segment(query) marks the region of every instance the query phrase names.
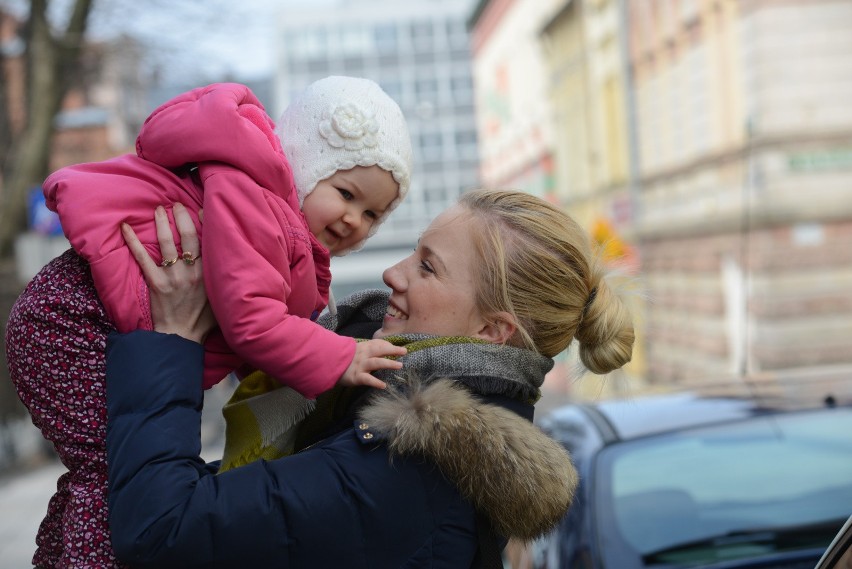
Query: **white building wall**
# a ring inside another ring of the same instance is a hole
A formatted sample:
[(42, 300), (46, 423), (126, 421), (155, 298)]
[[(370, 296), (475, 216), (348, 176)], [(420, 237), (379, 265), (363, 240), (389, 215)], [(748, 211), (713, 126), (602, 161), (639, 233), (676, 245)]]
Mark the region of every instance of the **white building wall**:
[[(554, 141), (552, 116), (548, 100), (548, 81), (544, 55), (539, 37), (542, 29), (563, 3), (559, 0), (513, 0), (497, 25), (489, 31), (481, 45), (475, 46), (474, 81), (476, 89), (477, 125), (482, 166), (482, 181), (485, 186), (501, 186), (516, 182), (528, 166), (550, 151)], [(532, 192), (536, 189), (527, 187), (521, 188)]]
[[(278, 23), (274, 115), (280, 114), (293, 96), (315, 80), (334, 74), (366, 77), (374, 80), (399, 103), (407, 119), (412, 141), (414, 160), (411, 188), (407, 197), (367, 245), (364, 252), (332, 261), (335, 291), (346, 290), (369, 284), (381, 284), (375, 267), (382, 265), (380, 251), (386, 251), (390, 263), (412, 249), (420, 233), (436, 215), (455, 201), (462, 191), (479, 186), (479, 159), (474, 111), (469, 35), (465, 23), (472, 9), (471, 0), (430, 0), (418, 2), (399, 2), (387, 0), (345, 0), (311, 7), (281, 11)], [(362, 263), (367, 253), (371, 253), (370, 263)]]
[(756, 132), (767, 135), (799, 135), (803, 132), (835, 132), (852, 128), (852, 18), (852, 1), (820, 1), (767, 4), (743, 15), (741, 37), (747, 52), (745, 64), (749, 80), (750, 108)]

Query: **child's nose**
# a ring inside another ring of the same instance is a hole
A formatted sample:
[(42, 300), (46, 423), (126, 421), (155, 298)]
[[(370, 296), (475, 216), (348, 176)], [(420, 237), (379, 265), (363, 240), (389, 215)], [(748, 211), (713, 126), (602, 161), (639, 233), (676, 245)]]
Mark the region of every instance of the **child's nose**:
[(357, 212), (349, 210), (345, 215), (343, 219), (346, 224), (354, 231), (360, 227), (361, 223), (361, 215)]

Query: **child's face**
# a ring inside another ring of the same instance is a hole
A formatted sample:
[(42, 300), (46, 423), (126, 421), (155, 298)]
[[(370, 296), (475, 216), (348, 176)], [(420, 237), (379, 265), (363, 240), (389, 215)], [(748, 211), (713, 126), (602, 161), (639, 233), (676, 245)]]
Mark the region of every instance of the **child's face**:
[(383, 216), (390, 204), (397, 198), (399, 187), (391, 173), (375, 165), (368, 167), (357, 166), (353, 169), (337, 172), (329, 178), (320, 181), (311, 193), (304, 199), (302, 209), (311, 232), (333, 255), (349, 249), (363, 240), (376, 220)]

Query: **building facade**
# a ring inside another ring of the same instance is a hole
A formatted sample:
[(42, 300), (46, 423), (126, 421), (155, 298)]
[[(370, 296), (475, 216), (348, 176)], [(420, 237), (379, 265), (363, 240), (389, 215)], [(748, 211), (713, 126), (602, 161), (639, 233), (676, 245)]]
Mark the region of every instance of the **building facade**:
[(746, 378), (769, 388), (819, 391), (802, 382), (832, 381), (847, 374), (852, 360), (852, 109), (852, 84), (848, 79), (852, 70), (852, 2), (837, 0), (632, 0), (628, 3), (630, 28), (630, 61), (635, 77), (641, 191), (635, 231), (642, 243), (642, 268), (649, 284), (649, 375), (659, 381), (695, 385)]
[(477, 127), (479, 133), (482, 183), (487, 187), (520, 189), (555, 201), (554, 156), (554, 130), (547, 86), (547, 72), (541, 43), (538, 38), (540, 31), (561, 5), (561, 0), (479, 0), (470, 18), (474, 81), (476, 88)]
[[(552, 112), (554, 172), (554, 196), (558, 204), (586, 229), (612, 268), (633, 278), (638, 270), (638, 248), (631, 241), (634, 218), (635, 180), (637, 163), (630, 141), (635, 127), (629, 95), (629, 72), (624, 55), (628, 46), (622, 6), (619, 0), (562, 0), (561, 5), (541, 29), (538, 39), (542, 46), (547, 80), (546, 87)], [(640, 320), (645, 308), (640, 295), (628, 295), (628, 301), (637, 320), (637, 335), (631, 363), (621, 373), (624, 386), (614, 380), (602, 387), (599, 379), (587, 376), (573, 386), (574, 394), (597, 396), (613, 393), (629, 383), (633, 392), (645, 374), (644, 335)]]
[(554, 126), (555, 192), (560, 203), (583, 225), (589, 228), (602, 221), (627, 231), (632, 220), (630, 204), (630, 156), (626, 66), (622, 55), (626, 44), (618, 0), (563, 0), (563, 6), (545, 25), (540, 36), (543, 47), (548, 78), (547, 85)]
[(628, 270), (637, 271), (644, 290), (635, 304), (640, 334), (637, 369), (648, 385), (698, 387), (750, 384), (750, 389), (804, 393), (850, 392), (841, 380), (852, 366), (852, 106), (852, 34), (852, 3), (847, 0), (563, 0), (532, 3), (521, 0), (481, 0), (471, 19), (483, 179), (486, 184), (511, 185), (543, 195), (566, 208), (602, 244), (611, 237)]
[(374, 80), (400, 105), (407, 119), (412, 141), (414, 164), (409, 194), (362, 251), (353, 256), (332, 259), (333, 289), (339, 295), (366, 286), (382, 286), (380, 278), (382, 270), (410, 253), (420, 234), (434, 216), (453, 203), (462, 191), (479, 186), (479, 158), (474, 110), (469, 37), (465, 23), (470, 11), (470, 2), (451, 0), (431, 0), (419, 2), (392, 2), (380, 0), (351, 0), (313, 8), (302, 8), (282, 11), (277, 27), (278, 43), (275, 74), (275, 114), (280, 114), (292, 97), (312, 82), (329, 75), (345, 75), (366, 77)]

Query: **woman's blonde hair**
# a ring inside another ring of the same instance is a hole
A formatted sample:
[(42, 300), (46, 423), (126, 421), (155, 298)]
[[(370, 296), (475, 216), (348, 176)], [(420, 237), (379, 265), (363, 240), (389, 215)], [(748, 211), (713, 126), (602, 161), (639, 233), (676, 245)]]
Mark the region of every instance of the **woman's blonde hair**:
[(566, 349), (575, 337), (580, 341), (580, 359), (591, 372), (602, 374), (621, 367), (631, 359), (634, 336), (632, 319), (625, 303), (607, 284), (598, 257), (593, 254), (588, 236), (570, 216), (540, 198), (518, 191), (475, 190), (462, 195), (458, 203), (469, 212), (475, 225), (472, 231), (474, 246), (482, 262), (474, 268), (477, 281), (476, 303), (485, 316), (505, 312), (513, 316), (519, 329), (512, 341), (551, 358)]

